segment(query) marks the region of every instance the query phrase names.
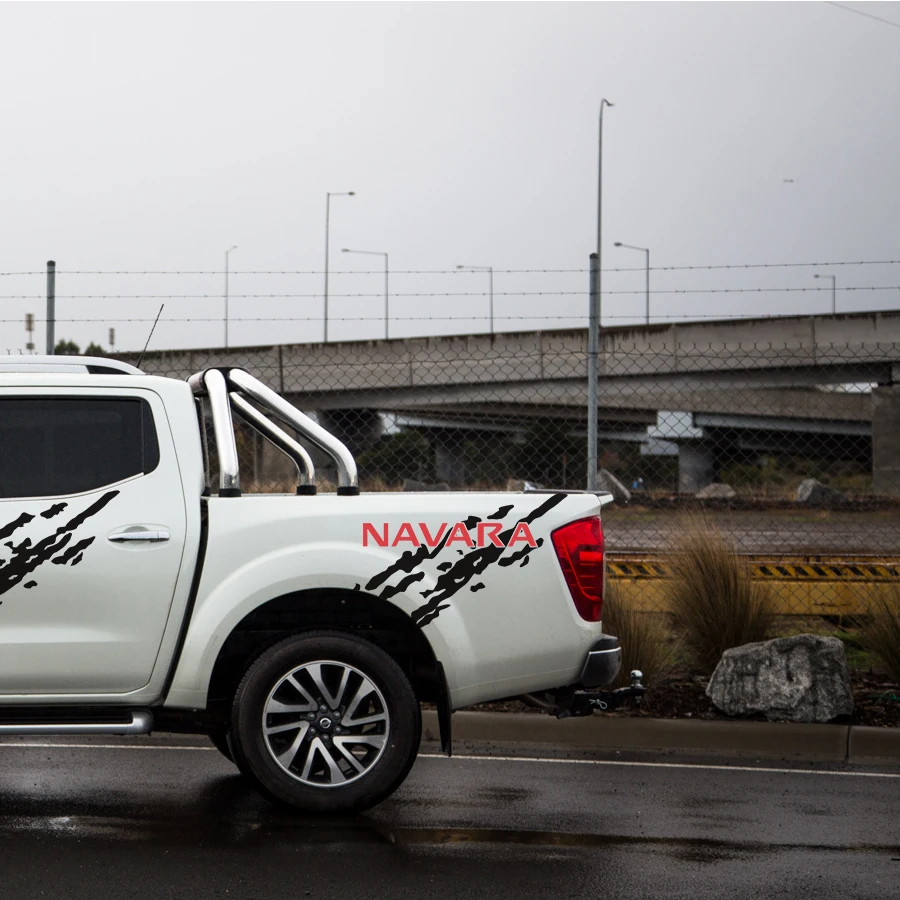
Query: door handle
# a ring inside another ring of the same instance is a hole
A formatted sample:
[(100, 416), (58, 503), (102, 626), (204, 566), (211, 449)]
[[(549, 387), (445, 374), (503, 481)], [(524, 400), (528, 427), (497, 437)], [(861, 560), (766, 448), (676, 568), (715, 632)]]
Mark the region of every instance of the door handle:
[(168, 541), (171, 535), (168, 530), (161, 529), (157, 530), (146, 530), (124, 531), (114, 532), (107, 537), (109, 541), (117, 543), (136, 542), (140, 541), (151, 542), (161, 542)]

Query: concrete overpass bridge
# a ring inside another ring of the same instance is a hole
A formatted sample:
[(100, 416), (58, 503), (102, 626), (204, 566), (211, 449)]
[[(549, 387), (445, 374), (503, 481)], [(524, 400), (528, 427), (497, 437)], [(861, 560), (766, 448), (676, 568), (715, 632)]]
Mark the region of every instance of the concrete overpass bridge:
[[(900, 312), (696, 322), (602, 329), (599, 355), (601, 440), (638, 441), (647, 452), (678, 453), (680, 489), (695, 490), (715, 477), (716, 462), (725, 449), (770, 452), (805, 434), (825, 453), (871, 458), (877, 493), (900, 496)], [(358, 452), (375, 441), (388, 421), (419, 430), (435, 445), (440, 476), (456, 482), (464, 477), (458, 457), (461, 433), (522, 433), (537, 420), (559, 422), (559, 428), (580, 436), (586, 424), (587, 329), (237, 348), (149, 352), (141, 365), (146, 371), (183, 378), (207, 366), (243, 366), (306, 410), (313, 411)], [(871, 386), (854, 392), (843, 389), (848, 385)]]

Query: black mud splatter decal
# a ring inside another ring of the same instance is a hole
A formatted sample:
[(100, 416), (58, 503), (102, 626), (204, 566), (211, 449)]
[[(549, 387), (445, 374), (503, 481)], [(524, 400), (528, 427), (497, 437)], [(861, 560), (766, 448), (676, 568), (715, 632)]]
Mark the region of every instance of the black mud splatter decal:
[(85, 549), (93, 543), (95, 539), (93, 536), (80, 541), (66, 549), (64, 553), (50, 560), (57, 565), (64, 565), (70, 562), (74, 557), (79, 555)]
[[(531, 524), (550, 511), (565, 499), (565, 493), (552, 495), (528, 514), (518, 519), (497, 536), (503, 546), (491, 544), (467, 552), (456, 550), (460, 558), (453, 562), (443, 562), (436, 567), (441, 573), (436, 580), (434, 588), (420, 592), (429, 601), (410, 613), (413, 621), (421, 627), (427, 624), (450, 606), (445, 602), (496, 562), (506, 566), (519, 562), (520, 566), (528, 563), (528, 555), (536, 547), (526, 547), (516, 550), (507, 557), (502, 557), (519, 523)], [(369, 580), (365, 589), (371, 591), (383, 586), (394, 574), (402, 572), (406, 574), (397, 584), (385, 587), (378, 596), (387, 599), (405, 590), (413, 583), (426, 577), (424, 570), (415, 571), (421, 564), (438, 556), (445, 547), (451, 532), (449, 530), (435, 547), (420, 546), (414, 550), (404, 551), (399, 558)], [(487, 518), (494, 521), (504, 518), (513, 508), (512, 504), (501, 507)], [(470, 532), (483, 520), (473, 515), (464, 520), (463, 524)], [(475, 593), (486, 586), (479, 581), (469, 588)], [(542, 537), (535, 542), (539, 548), (544, 542)]]
[(30, 589), (36, 586), (37, 586), (37, 582), (33, 580), (24, 584), (24, 588), (26, 589)]
[(422, 626), (433, 620), (442, 608), (441, 604), (451, 597), (474, 577), (482, 574), (488, 566), (499, 561), (518, 524), (523, 522), (529, 524), (544, 515), (565, 499), (566, 494), (554, 494), (529, 514), (521, 518), (498, 536), (503, 546), (499, 547), (491, 545), (474, 550), (466, 554), (448, 570), (439, 576), (433, 589), (422, 592), (423, 597), (431, 597), (430, 601), (411, 613), (413, 620)]
[(412, 584), (423, 579), (426, 576), (424, 570), (407, 575), (394, 586), (386, 586), (379, 596), (383, 599), (388, 599), (396, 594), (401, 593)]
[[(448, 530), (435, 547), (430, 549), (425, 545), (420, 546), (414, 551), (409, 550), (402, 553), (398, 560), (376, 575), (366, 584), (366, 590), (373, 590), (379, 587), (395, 573), (401, 571), (409, 573), (421, 563), (426, 560), (435, 558), (444, 547), (451, 535), (452, 530)], [(471, 515), (463, 523), (468, 530), (475, 527), (481, 519)], [(388, 586), (379, 596), (386, 599), (400, 591)], [(407, 584), (413, 581), (421, 580), (424, 576), (424, 572), (411, 579), (403, 579)]]
[[(84, 551), (95, 541), (94, 537), (85, 538), (70, 545), (74, 531), (90, 518), (98, 513), (119, 494), (118, 490), (107, 492), (84, 510), (56, 529), (54, 533), (40, 539), (34, 544), (30, 538), (25, 538), (19, 545), (11, 541), (4, 543), (11, 551), (10, 559), (0, 559), (0, 594), (5, 593), (20, 583), (43, 563), (50, 561), (58, 565), (70, 564), (74, 566), (82, 560)], [(16, 520), (0, 527), (0, 539), (11, 536), (16, 530), (32, 521), (36, 517), (23, 512)], [(59, 503), (40, 513), (42, 518), (48, 519), (63, 511), (68, 504)], [(36, 585), (36, 581), (28, 581), (23, 587), (30, 588)]]
[(443, 548), (449, 536), (449, 531), (438, 544), (431, 550), (424, 544), (414, 551), (408, 550), (402, 553), (399, 559), (369, 580), (366, 585), (366, 590), (371, 591), (381, 586), (394, 574), (401, 571), (409, 573), (421, 563), (428, 559), (434, 558)]
[[(516, 551), (509, 556), (501, 559), (498, 564), (502, 567), (507, 567), (521, 560), (521, 566), (527, 565), (528, 560), (528, 556), (535, 548), (528, 546)], [(545, 541), (542, 537), (535, 540), (537, 547), (541, 547)]]
[(503, 546), (499, 547), (491, 545), (471, 551), (455, 562), (451, 568), (439, 576), (433, 589), (422, 592), (422, 596), (431, 598), (428, 602), (413, 612), (411, 616), (416, 623), (422, 626), (433, 620), (446, 605), (444, 601), (449, 599), (475, 577), (480, 575), (491, 565), (499, 561), (518, 524), (523, 522), (530, 524), (551, 510), (565, 499), (566, 495), (561, 493), (552, 495), (544, 502), (527, 515), (519, 519), (508, 529), (499, 535), (499, 539)]
[(4, 539), (10, 536), (19, 528), (27, 524), (33, 520), (34, 516), (27, 513), (21, 513), (19, 517), (12, 522), (4, 526), (0, 527), (0, 540)]

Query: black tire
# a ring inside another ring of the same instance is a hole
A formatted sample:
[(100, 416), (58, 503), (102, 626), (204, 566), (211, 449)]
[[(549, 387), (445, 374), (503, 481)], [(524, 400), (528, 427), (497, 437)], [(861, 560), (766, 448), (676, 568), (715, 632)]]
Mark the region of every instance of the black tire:
[[(267, 650), (249, 667), (237, 690), (232, 707), (230, 745), (237, 766), (269, 800), (311, 813), (354, 813), (370, 808), (389, 796), (403, 782), (415, 760), (421, 737), (421, 710), (408, 678), (394, 660), (374, 644), (350, 634), (334, 631), (318, 631), (290, 637)], [(326, 690), (317, 689), (314, 674)]]
[(223, 730), (210, 734), (209, 738), (211, 742), (220, 753), (230, 762), (234, 763), (234, 757), (230, 746), (227, 728)]

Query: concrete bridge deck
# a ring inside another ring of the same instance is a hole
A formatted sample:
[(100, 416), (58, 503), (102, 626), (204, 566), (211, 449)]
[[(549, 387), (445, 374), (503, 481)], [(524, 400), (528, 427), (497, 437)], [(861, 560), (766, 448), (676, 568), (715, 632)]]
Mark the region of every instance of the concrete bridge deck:
[[(778, 451), (788, 431), (817, 435), (824, 452), (860, 459), (871, 456), (877, 493), (900, 494), (900, 311), (838, 315), (725, 320), (603, 329), (600, 338), (600, 427), (630, 440), (654, 438), (678, 445), (681, 489), (694, 490), (713, 479), (717, 459), (734, 449)], [(146, 372), (184, 378), (207, 367), (243, 366), (304, 409), (319, 412), (325, 424), (357, 450), (371, 445), (381, 432), (382, 413), (419, 418), (418, 428), (442, 447), (441, 458), (451, 460), (443, 476), (457, 481), (461, 470), (448, 432), (473, 425), (501, 430), (539, 418), (560, 420), (560, 426), (579, 432), (586, 420), (587, 329), (217, 349), (158, 351), (146, 354), (141, 365)], [(856, 393), (834, 388), (848, 383), (874, 385), (874, 389)], [(136, 353), (119, 357), (136, 363)]]
[[(460, 385), (570, 381), (584, 379), (587, 350), (587, 328), (552, 331), (232, 348), (147, 352), (141, 364), (145, 371), (185, 378), (206, 367), (237, 365), (248, 368), (282, 392), (301, 393), (430, 387)], [(860, 381), (888, 384), (900, 379), (900, 313), (881, 312), (825, 316), (768, 318), (685, 323), (603, 329), (600, 342), (600, 374), (604, 379), (671, 379), (688, 377), (697, 381), (750, 380), (763, 379), (795, 383), (795, 379), (825, 383)], [(138, 354), (123, 354), (119, 358), (134, 364)]]

